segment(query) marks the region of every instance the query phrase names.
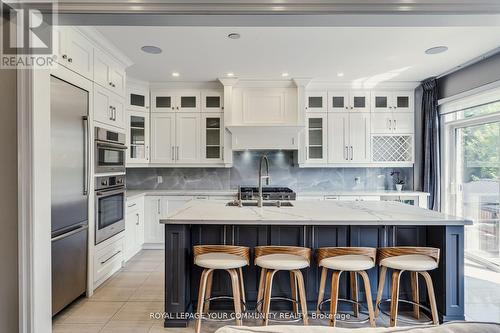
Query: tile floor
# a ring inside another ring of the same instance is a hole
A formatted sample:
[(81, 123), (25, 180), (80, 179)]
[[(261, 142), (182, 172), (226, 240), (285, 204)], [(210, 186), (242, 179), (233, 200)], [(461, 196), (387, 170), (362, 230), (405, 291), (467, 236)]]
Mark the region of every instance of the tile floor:
[[(91, 298), (81, 298), (61, 313), (56, 316), (53, 321), (53, 333), (110, 333), (115, 332), (126, 333), (130, 332), (139, 333), (190, 333), (194, 331), (192, 322), (189, 328), (181, 329), (164, 329), (162, 320), (150, 319), (150, 312), (163, 312), (163, 282), (164, 278), (163, 267), (163, 251), (155, 250), (143, 250), (128, 262), (126, 266), (96, 290)], [(466, 271), (466, 292), (467, 320), (492, 321), (500, 322), (500, 274), (487, 271), (467, 262)], [(213, 332), (218, 328), (224, 326), (224, 323), (210, 322), (204, 321), (202, 327), (202, 332)], [(377, 326), (387, 326), (387, 319), (382, 316), (377, 322)], [(338, 326), (343, 327), (355, 327), (355, 325), (340, 322)], [(327, 323), (316, 320), (311, 320), (311, 324), (324, 325)], [(245, 322), (250, 326), (260, 324), (257, 322)]]

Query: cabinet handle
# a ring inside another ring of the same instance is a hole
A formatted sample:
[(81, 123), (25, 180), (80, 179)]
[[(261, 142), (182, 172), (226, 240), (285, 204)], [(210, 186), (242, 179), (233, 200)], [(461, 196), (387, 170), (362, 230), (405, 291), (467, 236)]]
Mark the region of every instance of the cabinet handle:
[(109, 106), (110, 113), (109, 120), (113, 120), (113, 110), (112, 106)]
[(292, 140), (292, 145), (296, 144), (295, 143), (295, 140), (293, 136), (292, 138), (291, 142)]
[(350, 160), (353, 160), (353, 146), (350, 146), (351, 152), (351, 156)]
[(140, 218), (138, 213), (136, 213), (137, 218), (136, 225), (139, 225), (139, 222)]
[(177, 106), (176, 109), (179, 110), (179, 106)]
[(346, 111), (349, 107), (347, 106), (345, 106)]
[(72, 58), (68, 58), (68, 62), (71, 63), (72, 63)]
[(109, 86), (112, 86), (112, 82), (108, 82)]
[(349, 154), (348, 151), (348, 146), (345, 146), (344, 154), (342, 155), (344, 155), (344, 159), (347, 160), (349, 159), (348, 154)]
[(101, 264), (102, 265), (109, 261), (116, 256), (122, 252), (120, 250), (118, 251), (114, 254), (105, 260), (100, 262)]
[(161, 207), (161, 203), (160, 200), (162, 199), (157, 199), (157, 211), (159, 215), (160, 213), (161, 208), (160, 205)]
[(221, 146), (221, 159), (224, 160), (224, 146)]
[(179, 146), (177, 146), (176, 149), (176, 160), (179, 160)]
[(150, 146), (146, 145), (145, 150), (146, 160), (149, 160), (149, 147)]
[(397, 128), (397, 126), (396, 119), (393, 120), (394, 128), (392, 129), (396, 130)]
[(62, 57), (63, 59), (67, 59), (67, 55), (65, 54), (63, 54)]
[(136, 206), (136, 203), (133, 203), (133, 204), (126, 206), (129, 208)]
[(175, 160), (175, 153), (174, 148), (175, 150), (174, 146), (171, 147), (172, 153), (171, 151), (172, 160)]

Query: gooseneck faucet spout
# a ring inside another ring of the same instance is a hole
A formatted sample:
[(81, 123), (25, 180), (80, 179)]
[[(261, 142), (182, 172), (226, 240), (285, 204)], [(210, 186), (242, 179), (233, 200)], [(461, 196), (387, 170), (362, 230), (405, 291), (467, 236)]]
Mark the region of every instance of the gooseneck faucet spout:
[[(259, 180), (258, 184), (259, 189), (258, 200), (258, 207), (262, 207), (263, 205), (262, 180), (265, 179), (266, 185), (267, 186), (271, 185), (270, 184), (269, 167), (269, 163), (268, 159), (266, 155), (262, 155), (260, 159), (259, 166)], [(262, 172), (262, 166), (263, 160), (265, 163), (265, 174), (263, 177)]]

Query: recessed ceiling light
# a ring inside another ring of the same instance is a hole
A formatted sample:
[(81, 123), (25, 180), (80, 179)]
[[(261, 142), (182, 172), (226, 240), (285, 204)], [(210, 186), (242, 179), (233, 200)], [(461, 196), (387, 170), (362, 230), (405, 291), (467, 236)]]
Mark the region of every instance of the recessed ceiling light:
[(233, 39), (238, 39), (242, 36), (238, 33), (231, 33), (227, 35), (228, 38)]
[(181, 75), (177, 72), (172, 72), (172, 76), (174, 77), (178, 77)]
[(147, 46), (142, 46), (141, 49), (144, 52), (150, 54), (158, 54), (162, 53), (162, 49), (158, 47), (149, 45), (145, 45)]
[(226, 76), (229, 77), (233, 77), (234, 75), (234, 73), (230, 72), (226, 73)]
[(435, 54), (437, 54), (445, 52), (448, 50), (448, 47), (444, 46), (435, 46), (437, 47), (433, 47), (426, 50), (425, 53), (430, 55)]
[(344, 75), (344, 73), (342, 72), (340, 72), (338, 73), (337, 74), (338, 77), (343, 77)]
[(285, 72), (284, 72), (280, 75), (283, 77), (288, 77), (289, 75), (289, 73)]

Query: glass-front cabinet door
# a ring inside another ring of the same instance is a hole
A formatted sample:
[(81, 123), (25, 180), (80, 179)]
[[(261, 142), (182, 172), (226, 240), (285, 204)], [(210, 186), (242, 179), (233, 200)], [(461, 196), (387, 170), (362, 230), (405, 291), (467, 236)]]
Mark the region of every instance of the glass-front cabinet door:
[(137, 164), (148, 163), (149, 159), (149, 114), (144, 112), (132, 111), (127, 111), (127, 138), (128, 146), (126, 164)]
[(314, 164), (317, 163), (327, 163), (327, 113), (321, 114), (307, 115), (306, 147), (305, 148), (306, 162)]
[(182, 91), (177, 93), (176, 104), (176, 111), (191, 112), (200, 112), (200, 91)]
[(170, 91), (151, 91), (151, 100), (152, 106), (151, 108), (152, 112), (172, 112), (176, 110), (176, 106), (175, 95)]
[(223, 116), (219, 113), (202, 114), (202, 143), (201, 147), (202, 151), (202, 161), (208, 163), (218, 163), (223, 162), (223, 149), (224, 135)]
[(372, 107), (372, 111), (377, 112), (391, 112), (392, 110), (392, 93), (387, 91), (373, 91), (372, 94), (371, 102)]
[(329, 111), (338, 112), (347, 112), (349, 108), (349, 95), (347, 91), (328, 91), (328, 104), (329, 102), (328, 109)]
[(404, 91), (400, 92), (397, 92), (393, 94), (393, 99), (394, 111), (397, 112), (414, 112), (413, 102), (414, 94), (412, 91)]
[(317, 92), (311, 91), (306, 94), (306, 111), (309, 112), (326, 112), (327, 110), (327, 93), (325, 92)]
[(223, 110), (223, 95), (221, 91), (215, 90), (207, 90), (202, 92), (202, 112), (222, 112)]
[(349, 93), (349, 97), (350, 111), (363, 112), (370, 112), (370, 93), (365, 91), (358, 91), (354, 90)]

